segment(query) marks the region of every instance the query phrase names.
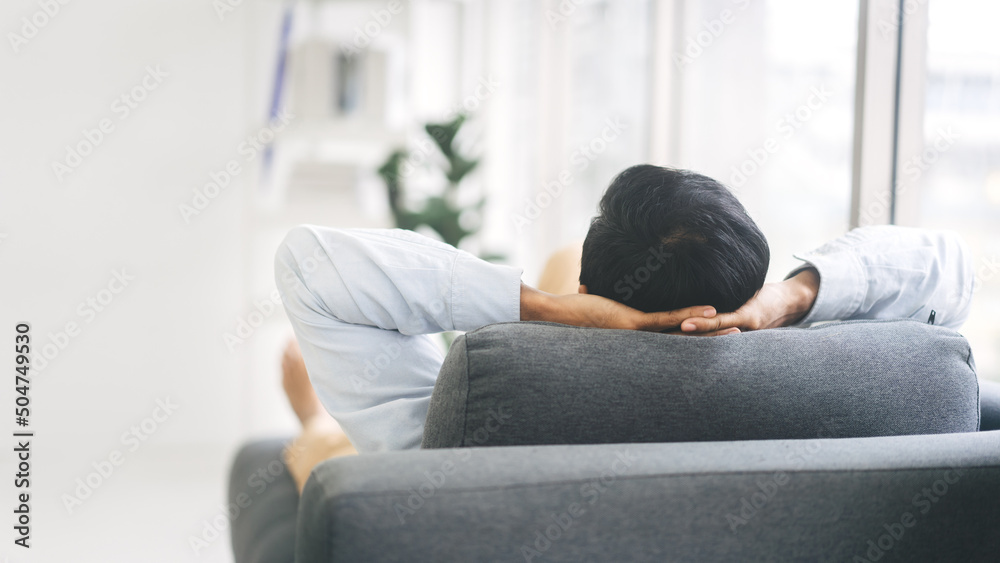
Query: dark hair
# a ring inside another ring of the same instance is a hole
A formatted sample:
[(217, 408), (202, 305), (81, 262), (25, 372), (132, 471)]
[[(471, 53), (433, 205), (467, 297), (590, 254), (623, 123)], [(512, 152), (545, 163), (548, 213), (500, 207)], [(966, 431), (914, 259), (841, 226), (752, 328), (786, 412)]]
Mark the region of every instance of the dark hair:
[(646, 312), (664, 311), (699, 305), (714, 306), (720, 313), (734, 311), (750, 299), (763, 285), (769, 264), (769, 249), (766, 239), (739, 201), (725, 186), (710, 178), (693, 172), (648, 165), (637, 165), (624, 170), (611, 183), (600, 203), (598, 216), (593, 219), (583, 247), (580, 281), (590, 293), (606, 297)]

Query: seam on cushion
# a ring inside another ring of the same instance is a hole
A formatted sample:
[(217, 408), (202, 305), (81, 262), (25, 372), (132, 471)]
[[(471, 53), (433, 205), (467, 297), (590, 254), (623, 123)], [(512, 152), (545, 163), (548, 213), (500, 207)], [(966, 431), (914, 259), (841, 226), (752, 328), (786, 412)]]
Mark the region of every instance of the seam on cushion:
[[(1000, 469), (1000, 465), (979, 465), (966, 467), (946, 466), (867, 469), (846, 468), (842, 469), (806, 470), (791, 470), (778, 468), (766, 470), (742, 471), (725, 471), (703, 472), (694, 471), (679, 473), (663, 473), (618, 477), (623, 481), (638, 481), (674, 477), (703, 477), (771, 475), (778, 471), (790, 475), (820, 474), (881, 473), (895, 473), (903, 471), (971, 470), (976, 469)], [(556, 485), (572, 485), (593, 482), (597, 477), (541, 482), (539, 483), (515, 483), (504, 485), (476, 486), (443, 490), (438, 488), (434, 496), (448, 493), (453, 494), (533, 488)], [(391, 490), (387, 491), (353, 492), (340, 493), (339, 498), (362, 496), (382, 498), (412, 492), (409, 490)]]

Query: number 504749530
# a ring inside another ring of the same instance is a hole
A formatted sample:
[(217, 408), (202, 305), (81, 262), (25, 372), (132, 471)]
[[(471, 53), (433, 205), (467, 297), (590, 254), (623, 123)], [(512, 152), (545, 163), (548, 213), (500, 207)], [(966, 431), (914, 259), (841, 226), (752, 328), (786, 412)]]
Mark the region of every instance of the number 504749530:
[(30, 364), (30, 326), (24, 323), (16, 325), (15, 348), (15, 392), (15, 421), (20, 426), (28, 426), (29, 409), (30, 399), (28, 395), (30, 386), (29, 374)]

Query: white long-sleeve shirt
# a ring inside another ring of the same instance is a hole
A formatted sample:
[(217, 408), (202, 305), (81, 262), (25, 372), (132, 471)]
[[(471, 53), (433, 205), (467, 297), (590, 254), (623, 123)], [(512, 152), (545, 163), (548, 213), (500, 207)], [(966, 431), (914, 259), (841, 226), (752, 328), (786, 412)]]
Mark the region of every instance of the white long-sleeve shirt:
[[(468, 331), (493, 323), (520, 320), (520, 269), (485, 262), (461, 250), (405, 230), (346, 230), (304, 225), (291, 230), (277, 251), (275, 262), (277, 286), (300, 345), (309, 375), (323, 405), (338, 421), (359, 452), (419, 448), (430, 398), (444, 356), (431, 334), (450, 330)], [(857, 229), (799, 258), (818, 270), (821, 282), (817, 300), (801, 324), (832, 320), (887, 318), (909, 318), (927, 322), (933, 310), (937, 325), (958, 329), (969, 314), (974, 279), (971, 255), (955, 233), (882, 226)]]

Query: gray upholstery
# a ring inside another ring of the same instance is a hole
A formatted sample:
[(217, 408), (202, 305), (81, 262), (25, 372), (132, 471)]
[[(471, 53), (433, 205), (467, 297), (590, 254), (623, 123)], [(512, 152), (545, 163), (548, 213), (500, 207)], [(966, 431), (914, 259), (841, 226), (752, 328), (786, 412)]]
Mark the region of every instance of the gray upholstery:
[(295, 561), (301, 563), (392, 561), (779, 561), (996, 561), (1000, 548), (1000, 431), (961, 434), (824, 440), (478, 448), (407, 451), (329, 460), (318, 467), (305, 487), (299, 515)]
[(546, 323), (508, 323), (487, 326), (456, 339), (443, 367), (430, 404), (423, 441), (423, 448), (518, 445), (788, 439), (878, 436), (976, 431), (979, 426), (978, 385), (968, 343), (958, 332), (913, 321), (835, 322), (807, 329), (787, 328), (711, 338), (571, 327)]
[(299, 498), (295, 484), (283, 461), (282, 455), (287, 439), (272, 439), (248, 443), (239, 451), (233, 463), (230, 475), (227, 509), (230, 515), (230, 531), (235, 563), (292, 563), (294, 556), (295, 529)]
[[(810, 329), (782, 329), (708, 339), (530, 323), (492, 325), (458, 338), (446, 359), (432, 397), (424, 440), (425, 450), (362, 455), (330, 460), (316, 467), (299, 502), (287, 470), (265, 490), (248, 490), (250, 475), (280, 459), (281, 442), (250, 444), (238, 456), (231, 475), (230, 502), (242, 491), (253, 501), (231, 524), (236, 561), (289, 561), (293, 551), (299, 563), (360, 561), (996, 561), (1000, 548), (1000, 431), (979, 432), (978, 386), (967, 341), (955, 332), (910, 321), (833, 323)], [(297, 506), (297, 529), (290, 529)]]

